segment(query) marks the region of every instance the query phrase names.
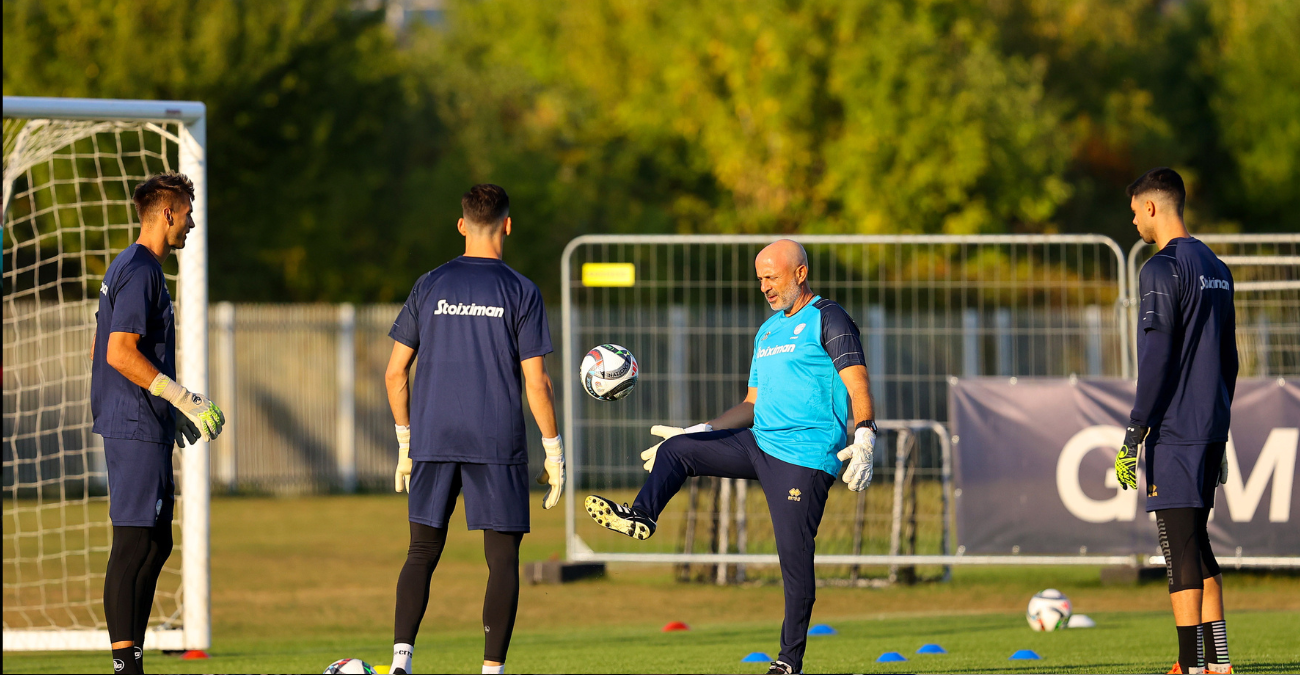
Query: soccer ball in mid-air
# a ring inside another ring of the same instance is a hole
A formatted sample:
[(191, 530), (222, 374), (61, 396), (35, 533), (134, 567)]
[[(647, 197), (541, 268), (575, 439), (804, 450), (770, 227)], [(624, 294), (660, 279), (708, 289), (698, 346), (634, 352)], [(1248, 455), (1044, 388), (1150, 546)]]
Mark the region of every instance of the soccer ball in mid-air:
[(1033, 596), (1029, 603), (1026, 618), (1030, 626), (1034, 631), (1047, 632), (1066, 628), (1072, 613), (1072, 607), (1069, 599), (1057, 589), (1047, 589)]
[(636, 358), (626, 349), (616, 344), (603, 344), (590, 350), (584, 358), (580, 367), (580, 379), (587, 393), (598, 400), (607, 401), (618, 400), (630, 393), (637, 383), (639, 370)]
[(324, 675), (343, 674), (375, 674), (377, 671), (369, 664), (359, 659), (347, 658), (336, 661), (331, 664), (323, 671)]

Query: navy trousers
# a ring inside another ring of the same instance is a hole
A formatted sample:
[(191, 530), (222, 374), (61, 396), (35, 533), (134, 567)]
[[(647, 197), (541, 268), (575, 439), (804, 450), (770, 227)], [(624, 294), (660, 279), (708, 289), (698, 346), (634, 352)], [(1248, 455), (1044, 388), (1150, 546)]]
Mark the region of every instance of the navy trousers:
[(709, 476), (758, 480), (766, 496), (773, 525), (784, 586), (785, 610), (779, 659), (801, 673), (808, 628), (815, 599), (814, 553), (816, 536), (834, 476), (822, 470), (795, 465), (770, 456), (759, 448), (751, 431), (746, 428), (678, 435), (660, 445), (651, 475), (635, 499), (634, 507), (657, 520), (670, 499), (681, 489), (688, 477)]

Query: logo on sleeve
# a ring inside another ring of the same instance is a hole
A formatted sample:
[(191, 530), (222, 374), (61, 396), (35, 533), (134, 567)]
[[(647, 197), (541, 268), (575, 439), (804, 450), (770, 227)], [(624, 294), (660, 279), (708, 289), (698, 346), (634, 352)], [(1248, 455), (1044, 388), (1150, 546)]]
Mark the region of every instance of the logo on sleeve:
[(1226, 290), (1231, 290), (1229, 282), (1223, 279), (1211, 278), (1207, 278), (1203, 275), (1199, 277), (1201, 290), (1213, 289)]
[(107, 294), (107, 293), (109, 289), (106, 282), (101, 282), (100, 293), (103, 294)]
[(451, 304), (440, 298), (437, 308), (433, 314), (438, 315), (481, 316), (492, 318), (503, 318), (504, 308), (497, 306), (488, 306), (471, 303), (467, 305), (462, 303)]

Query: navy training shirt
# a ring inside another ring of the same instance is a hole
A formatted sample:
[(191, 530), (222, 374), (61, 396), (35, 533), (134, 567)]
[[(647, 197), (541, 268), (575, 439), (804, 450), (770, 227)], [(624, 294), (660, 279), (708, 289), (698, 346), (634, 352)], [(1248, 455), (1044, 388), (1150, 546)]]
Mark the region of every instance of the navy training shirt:
[[(1235, 333), (1234, 283), (1228, 267), (1202, 242), (1191, 237), (1174, 239), (1143, 265), (1139, 279), (1140, 304), (1137, 343), (1140, 377), (1164, 376), (1153, 401), (1137, 401), (1138, 407), (1150, 406), (1148, 444), (1201, 444), (1227, 441), (1230, 421), (1230, 408), (1238, 366)], [(1158, 331), (1170, 336), (1171, 363), (1167, 373), (1154, 373), (1142, 363), (1149, 358), (1148, 345), (1150, 332)]]
[(161, 264), (145, 246), (136, 243), (121, 252), (108, 267), (101, 287), (97, 314), (91, 386), (91, 409), (94, 422), (92, 430), (104, 437), (170, 444), (174, 442), (175, 430), (174, 409), (168, 401), (152, 395), (144, 388), (130, 381), (107, 362), (107, 353), (110, 333), (121, 332), (141, 335), (137, 348), (161, 373), (176, 379), (174, 309)]
[(541, 295), (536, 285), (500, 260), (461, 256), (420, 277), (389, 332), (391, 338), (418, 351), (411, 397), (411, 459), (421, 461), (447, 461), (489, 464), (526, 464), (528, 460), (521, 392), (521, 361), (552, 352), (548, 323)]

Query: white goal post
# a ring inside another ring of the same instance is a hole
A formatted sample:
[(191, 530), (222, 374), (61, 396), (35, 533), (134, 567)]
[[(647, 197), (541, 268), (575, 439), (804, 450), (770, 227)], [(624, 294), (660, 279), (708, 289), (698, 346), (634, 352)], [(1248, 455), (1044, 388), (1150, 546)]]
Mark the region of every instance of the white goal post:
[[(194, 227), (170, 277), (177, 283), (178, 378), (193, 390), (208, 392), (206, 110), (202, 102), (3, 97), (4, 136), (4, 612), (3, 651), (64, 650), (106, 650), (110, 644), (101, 609), (103, 576), (109, 538), (104, 468), (89, 421), (89, 350), (98, 285), (108, 261), (133, 241), (139, 226), (130, 199), (132, 188), (151, 173), (174, 168), (195, 183)], [(179, 569), (159, 581), (158, 597), (168, 596), (169, 605), (160, 611), (158, 602), (144, 646), (148, 649), (185, 650), (210, 648), (209, 444), (199, 443), (178, 451), (179, 527)]]

